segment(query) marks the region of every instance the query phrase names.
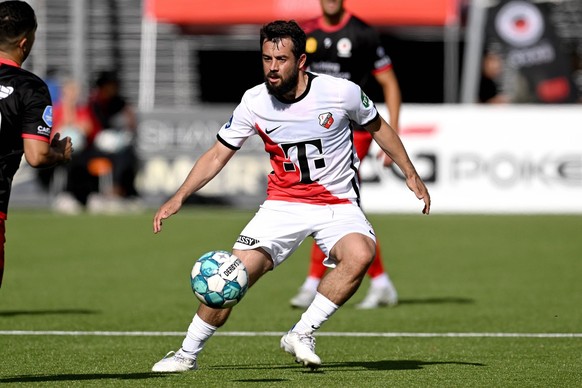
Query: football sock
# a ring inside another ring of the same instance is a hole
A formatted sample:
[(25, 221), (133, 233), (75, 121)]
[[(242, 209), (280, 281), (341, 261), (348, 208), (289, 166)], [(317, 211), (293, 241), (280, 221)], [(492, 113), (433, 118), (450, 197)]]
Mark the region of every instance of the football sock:
[(386, 273), (382, 273), (382, 274), (371, 279), (371, 287), (378, 288), (385, 288), (389, 287), (393, 284), (392, 283), (390, 279)]
[(217, 329), (217, 327), (210, 325), (205, 322), (196, 314), (193, 319), (191, 324), (189, 326), (186, 337), (183, 341), (182, 346), (182, 350), (188, 355), (195, 358), (202, 350), (206, 341), (214, 334)]
[(312, 291), (316, 291), (321, 279), (316, 277), (308, 276), (301, 287), (303, 289)]
[(328, 320), (331, 315), (339, 308), (339, 306), (330, 301), (330, 300), (318, 292), (316, 295), (314, 300), (305, 312), (301, 316), (300, 320), (290, 331), (301, 333), (311, 333), (320, 328), (321, 325)]

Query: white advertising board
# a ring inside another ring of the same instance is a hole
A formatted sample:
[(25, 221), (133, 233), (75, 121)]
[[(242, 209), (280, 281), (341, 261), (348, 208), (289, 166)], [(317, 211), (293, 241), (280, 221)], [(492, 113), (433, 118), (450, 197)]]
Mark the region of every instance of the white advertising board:
[[(534, 105), (502, 106), (462, 105), (404, 105), (401, 114), (401, 137), (413, 162), (426, 182), (432, 197), (432, 209), (434, 213), (582, 213), (582, 105)], [(405, 185), (397, 168), (387, 169), (372, 157), (376, 151), (372, 150), (369, 157), (362, 163), (361, 172), (364, 183), (362, 189), (362, 206), (368, 212), (390, 212), (409, 213), (422, 211), (422, 204)], [(382, 115), (387, 111), (380, 107)]]

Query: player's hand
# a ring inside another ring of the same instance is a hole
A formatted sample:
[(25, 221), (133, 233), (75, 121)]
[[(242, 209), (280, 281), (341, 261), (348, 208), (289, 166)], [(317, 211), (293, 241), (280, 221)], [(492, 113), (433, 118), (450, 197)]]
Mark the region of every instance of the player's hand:
[(60, 140), (60, 133), (57, 132), (54, 136), (51, 142), (51, 146), (55, 151), (63, 156), (63, 162), (65, 163), (70, 161), (72, 156), (73, 151), (74, 151), (72, 142), (70, 137), (66, 137)]
[(407, 178), (406, 183), (410, 190), (413, 191), (418, 199), (422, 199), (424, 202), (424, 207), (422, 211), (423, 214), (428, 215), (430, 212), (431, 201), (429, 192), (424, 183), (416, 173), (413, 177)]
[(172, 198), (161, 206), (156, 213), (153, 220), (153, 230), (156, 234), (160, 232), (162, 228), (162, 221), (168, 218), (172, 215), (177, 213), (182, 205), (182, 201)]
[(382, 163), (383, 167), (389, 167), (394, 163), (391, 157), (386, 154), (383, 150), (379, 150), (376, 156), (378, 158), (376, 159), (382, 160)]

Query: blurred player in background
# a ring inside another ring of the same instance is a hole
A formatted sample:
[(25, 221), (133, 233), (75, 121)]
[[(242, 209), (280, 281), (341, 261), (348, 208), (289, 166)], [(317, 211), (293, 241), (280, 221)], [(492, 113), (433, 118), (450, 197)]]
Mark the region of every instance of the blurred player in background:
[(20, 165), (23, 153), (27, 162), (34, 168), (47, 167), (69, 161), (73, 150), (70, 138), (66, 137), (61, 140), (57, 134), (50, 142), (52, 126), (52, 103), (47, 85), (37, 76), (20, 68), (30, 53), (35, 39), (37, 24), (34, 10), (25, 1), (5, 1), (0, 4), (0, 171), (0, 287), (2, 283), (4, 267), (5, 224), (13, 178)]
[[(376, 31), (344, 8), (343, 0), (321, 0), (322, 16), (306, 22), (302, 26), (307, 35), (306, 49), (308, 70), (318, 73), (349, 79), (364, 88), (372, 75), (381, 87), (388, 110), (390, 124), (397, 132), (401, 101), (400, 89), (390, 59), (385, 53)], [(383, 266), (379, 245), (374, 260), (368, 271), (371, 281), (371, 285), (365, 298), (355, 307), (365, 309), (369, 309), (381, 306), (395, 306), (398, 302), (398, 293)], [(293, 307), (303, 308), (309, 305), (315, 296), (317, 287), (327, 269), (323, 263), (326, 255), (313, 243), (308, 275), (298, 293), (290, 302)], [(372, 139), (370, 133), (362, 128), (355, 127), (354, 140), (357, 155), (361, 161), (368, 155)], [(389, 166), (393, 161), (382, 152), (379, 157), (384, 158), (384, 165)]]
[[(359, 181), (357, 174), (359, 160), (354, 152), (351, 123), (356, 122), (373, 134), (373, 138), (383, 151), (389, 154), (404, 174), (407, 185), (416, 197), (424, 201), (423, 213), (428, 214), (430, 210), (430, 195), (411, 162), (397, 134), (378, 113), (374, 104), (354, 82), (334, 77), (304, 71), (306, 34), (295, 22), (276, 21), (262, 27), (260, 37), (264, 82), (246, 91), (229, 121), (220, 128), (216, 143), (197, 160), (184, 182), (173, 196), (157, 210), (153, 222), (154, 233), (160, 232), (164, 221), (178, 212), (188, 197), (202, 188), (218, 174), (250, 136), (257, 135), (264, 143), (274, 171), (268, 175), (267, 197), (256, 214), (243, 230), (233, 247), (233, 252), (247, 268), (250, 288), (263, 275), (276, 268), (290, 256), (308, 236), (312, 236), (328, 257), (326, 262), (334, 268), (320, 282), (316, 296), (299, 320), (280, 340), (281, 348), (307, 367), (316, 368), (322, 363), (315, 351), (314, 333), (356, 292), (375, 254), (375, 236), (372, 227), (359, 206)], [(197, 369), (197, 358), (208, 340), (227, 320), (232, 308), (216, 309), (200, 304), (179, 350), (170, 352), (151, 369), (155, 372), (182, 372)]]

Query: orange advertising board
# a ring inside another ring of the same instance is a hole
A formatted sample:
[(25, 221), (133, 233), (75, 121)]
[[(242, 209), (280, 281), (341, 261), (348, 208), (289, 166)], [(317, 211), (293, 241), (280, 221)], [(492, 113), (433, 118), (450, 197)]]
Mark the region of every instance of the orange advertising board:
[[(145, 0), (144, 12), (147, 16), (162, 23), (193, 25), (261, 24), (278, 19), (294, 19), (299, 21), (317, 16), (321, 13), (319, 0)], [(348, 10), (373, 25), (403, 25), (436, 26), (449, 24), (456, 19), (458, 0), (346, 0), (345, 5)]]

